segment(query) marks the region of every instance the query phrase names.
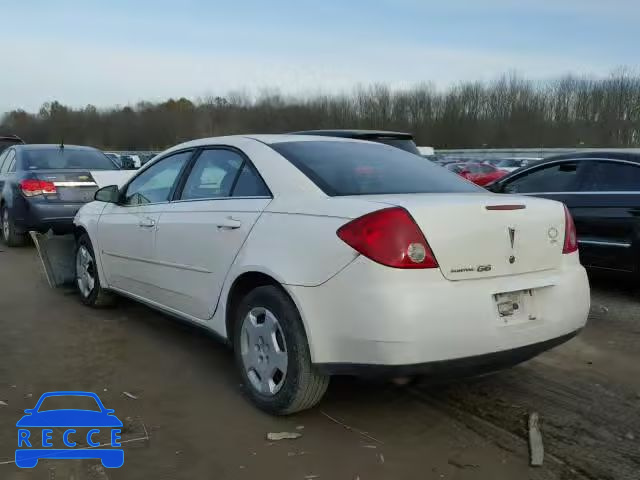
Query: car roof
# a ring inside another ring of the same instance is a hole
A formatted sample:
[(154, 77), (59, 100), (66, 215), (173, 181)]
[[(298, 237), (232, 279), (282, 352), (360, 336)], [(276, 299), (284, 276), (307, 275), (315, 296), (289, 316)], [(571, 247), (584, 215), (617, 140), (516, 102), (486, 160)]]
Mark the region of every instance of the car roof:
[(177, 149), (188, 148), (194, 148), (216, 144), (220, 144), (226, 141), (244, 139), (252, 139), (268, 145), (289, 142), (318, 141), (337, 142), (362, 142), (366, 140), (343, 137), (332, 137), (297, 134), (247, 134), (245, 135), (235, 135), (203, 138), (185, 142), (174, 146), (162, 153), (167, 153)]
[(543, 165), (547, 163), (562, 160), (574, 160), (597, 159), (601, 159), (624, 160), (636, 163), (640, 163), (640, 152), (609, 151), (599, 151), (575, 152), (547, 157), (535, 164), (538, 166)]
[(376, 130), (352, 129), (328, 129), (324, 130), (312, 130), (292, 132), (289, 134), (294, 135), (301, 135), (324, 136), (359, 139), (364, 140), (376, 138), (384, 138), (404, 140), (413, 140), (413, 135), (409, 133), (403, 132)]
[(500, 179), (501, 182), (530, 172), (544, 165), (564, 160), (573, 161), (587, 161), (596, 159), (609, 160), (622, 160), (640, 164), (640, 152), (628, 152), (616, 150), (607, 151), (605, 150), (598, 150), (596, 151), (574, 152), (547, 157), (539, 161), (534, 162), (526, 166), (512, 172)]

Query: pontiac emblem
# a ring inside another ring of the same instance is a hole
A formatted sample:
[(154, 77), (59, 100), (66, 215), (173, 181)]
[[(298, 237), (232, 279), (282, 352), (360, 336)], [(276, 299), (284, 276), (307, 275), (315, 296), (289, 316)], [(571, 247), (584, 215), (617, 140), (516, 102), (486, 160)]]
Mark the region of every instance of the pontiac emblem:
[(515, 237), (515, 229), (509, 226), (508, 231), (510, 243), (511, 248), (513, 249), (514, 245)]

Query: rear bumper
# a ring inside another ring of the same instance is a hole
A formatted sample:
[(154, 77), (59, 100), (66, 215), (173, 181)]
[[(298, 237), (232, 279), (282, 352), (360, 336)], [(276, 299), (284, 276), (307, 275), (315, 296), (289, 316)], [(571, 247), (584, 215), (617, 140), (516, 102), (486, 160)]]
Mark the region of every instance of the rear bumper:
[(31, 201), (25, 198), (23, 206), (15, 216), (14, 222), (19, 229), (25, 231), (34, 230), (43, 233), (51, 229), (58, 233), (67, 233), (73, 230), (73, 220), (77, 212), (84, 204), (80, 203), (62, 204), (57, 204)]
[(430, 380), (472, 377), (511, 367), (528, 360), (575, 337), (580, 331), (580, 329), (560, 337), (517, 348), (491, 353), (449, 360), (435, 361), (418, 364), (404, 365), (392, 365), (333, 363), (316, 364), (316, 368), (325, 374), (334, 375), (347, 375), (365, 377), (388, 378), (422, 375), (428, 376)]
[[(589, 286), (585, 270), (579, 263), (577, 254), (563, 255), (562, 262), (557, 269), (516, 275), (457, 281), (445, 280), (439, 270), (403, 270), (387, 268), (362, 257), (358, 258), (331, 279), (318, 287), (285, 286), (301, 313), (308, 338), (312, 362), (319, 365), (328, 364), (393, 366), (403, 368), (435, 362), (477, 358), (540, 344), (543, 352), (547, 341), (562, 338), (580, 330), (586, 324), (590, 303)], [(534, 292), (535, 318), (509, 322), (500, 317), (493, 294), (530, 289)]]

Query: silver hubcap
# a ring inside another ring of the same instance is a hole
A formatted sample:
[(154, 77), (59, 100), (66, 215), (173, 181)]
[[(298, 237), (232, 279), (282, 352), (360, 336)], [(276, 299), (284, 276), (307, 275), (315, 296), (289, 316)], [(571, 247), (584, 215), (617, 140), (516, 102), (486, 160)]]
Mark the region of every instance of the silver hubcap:
[(9, 220), (8, 211), (6, 208), (3, 212), (2, 219), (2, 230), (3, 236), (5, 240), (8, 240), (9, 236)]
[(91, 255), (85, 246), (83, 245), (78, 248), (76, 259), (76, 275), (78, 288), (84, 297), (88, 297), (92, 291), (95, 285), (95, 272), (94, 263)]
[(241, 354), (243, 366), (254, 389), (264, 395), (275, 395), (281, 388), (286, 378), (288, 359), (283, 331), (275, 315), (270, 311), (262, 307), (255, 307), (247, 314), (243, 320), (241, 331)]

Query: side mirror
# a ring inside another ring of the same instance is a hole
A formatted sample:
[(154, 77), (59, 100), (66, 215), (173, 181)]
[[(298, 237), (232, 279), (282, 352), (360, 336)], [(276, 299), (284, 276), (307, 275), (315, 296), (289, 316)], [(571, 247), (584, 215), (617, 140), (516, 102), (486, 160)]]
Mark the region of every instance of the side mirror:
[(27, 414), (32, 414), (34, 411), (34, 409), (26, 409), (23, 411)]
[(118, 203), (120, 195), (119, 189), (117, 185), (110, 185), (99, 189), (95, 193), (94, 198), (96, 201), (100, 201), (110, 203)]

